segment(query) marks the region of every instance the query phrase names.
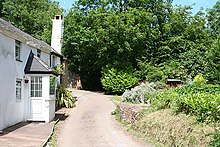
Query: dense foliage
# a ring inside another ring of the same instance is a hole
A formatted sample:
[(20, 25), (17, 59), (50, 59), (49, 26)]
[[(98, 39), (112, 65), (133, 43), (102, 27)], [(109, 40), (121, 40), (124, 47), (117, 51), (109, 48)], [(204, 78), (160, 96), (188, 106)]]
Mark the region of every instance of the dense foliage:
[(75, 106), (75, 102), (77, 100), (75, 99), (70, 91), (66, 89), (63, 85), (59, 85), (57, 88), (56, 93), (56, 107), (59, 108), (65, 107), (67, 108), (71, 108)]
[(102, 87), (100, 80), (105, 76), (103, 70), (109, 63), (115, 70), (124, 71), (129, 67), (133, 69), (135, 76), (141, 80), (147, 80), (151, 82), (160, 81), (164, 81), (168, 78), (178, 78), (185, 80), (195, 77), (198, 73), (202, 73), (210, 83), (220, 83), (220, 66), (219, 25), (219, 12), (220, 2), (218, 1), (214, 7), (205, 13), (199, 12), (194, 15), (191, 12), (191, 7), (172, 6), (172, 0), (138, 0), (132, 1), (114, 0), (99, 1), (91, 0), (78, 0), (75, 6), (70, 10), (65, 19), (64, 43), (63, 52), (71, 62), (70, 69), (80, 74), (82, 79), (82, 84), (87, 88)]
[(39, 0), (35, 1), (29, 0), (1, 0), (0, 3), (0, 17), (1, 17), (10, 22), (17, 27), (27, 33), (50, 44), (52, 28), (52, 20), (54, 16), (58, 14), (62, 14), (63, 10), (59, 7), (57, 2), (56, 1), (46, 0)]
[(138, 82), (138, 78), (135, 77), (133, 73), (129, 73), (126, 71), (119, 70), (112, 68), (108, 66), (105, 68), (103, 68), (102, 73), (103, 76), (102, 77), (101, 81), (104, 89), (108, 92), (115, 94), (122, 94), (126, 89), (130, 89), (132, 87)]
[[(207, 144), (209, 141), (209, 146), (219, 146), (220, 142), (219, 138), (220, 136), (219, 124), (220, 122), (220, 86), (218, 85), (204, 84), (204, 80), (200, 74), (193, 79), (194, 83), (190, 85), (186, 85), (181, 87), (167, 89), (165, 86), (163, 90), (156, 91), (151, 89), (156, 89), (153, 83), (149, 83), (140, 85), (135, 87), (130, 90), (126, 90), (122, 96), (122, 100), (126, 102), (138, 103), (141, 102), (150, 103), (150, 107), (146, 110), (146, 115), (140, 123), (135, 124), (134, 129), (141, 133), (145, 134), (147, 138), (152, 137), (154, 141), (155, 137), (158, 141), (167, 145), (169, 141), (170, 142), (176, 144), (177, 146), (182, 144), (187, 145), (189, 144), (196, 145), (200, 144), (201, 138)], [(180, 123), (185, 123), (184, 119), (190, 119), (189, 115), (196, 119), (198, 123), (194, 120), (192, 124), (201, 124), (204, 126), (209, 125), (213, 127), (212, 131), (208, 133), (204, 131), (202, 134), (198, 133), (197, 130), (187, 123), (180, 127)], [(170, 109), (175, 113), (169, 116), (168, 114), (169, 118), (165, 118), (167, 114), (166, 112)], [(172, 125), (166, 123), (165, 120), (174, 122)], [(155, 133), (152, 129), (157, 131)], [(201, 83), (197, 82), (201, 80)], [(185, 117), (181, 117), (179, 116), (187, 116)], [(184, 137), (185, 134), (188, 137)], [(168, 136), (170, 137), (163, 137)]]
[[(202, 86), (194, 85), (196, 86), (191, 86), (190, 92), (188, 93), (182, 93), (182, 89), (181, 88), (176, 92), (177, 91), (169, 91), (158, 94), (156, 100), (155, 98), (153, 104), (157, 105), (157, 109), (166, 108), (171, 108), (177, 112), (183, 112), (187, 114), (191, 114), (196, 116), (198, 121), (203, 122), (219, 122), (220, 120), (220, 114), (219, 109), (220, 101), (219, 97), (220, 97), (219, 91), (220, 87), (218, 86), (217, 92), (213, 93), (204, 92), (204, 87)], [(180, 91), (181, 91), (181, 93), (177, 93)], [(200, 90), (201, 87), (201, 92)], [(195, 91), (196, 93), (193, 92)]]

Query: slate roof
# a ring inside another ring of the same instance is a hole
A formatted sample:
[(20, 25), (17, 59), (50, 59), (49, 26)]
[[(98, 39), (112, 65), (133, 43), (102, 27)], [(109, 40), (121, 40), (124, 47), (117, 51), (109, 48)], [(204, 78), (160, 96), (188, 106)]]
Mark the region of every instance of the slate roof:
[(32, 50), (29, 55), (29, 57), (25, 67), (25, 74), (52, 74), (57, 76), (59, 75), (54, 69), (49, 67), (45, 62), (32, 53)]
[(0, 33), (2, 33), (6, 35), (17, 37), (17, 39), (20, 38), (20, 40), (18, 41), (24, 42), (29, 45), (36, 48), (40, 49), (44, 49), (45, 51), (45, 48), (48, 52), (52, 52), (57, 54), (61, 56), (62, 56), (49, 45), (43, 41), (39, 40), (24, 32), (14, 26), (10, 23), (6, 21), (1, 18), (0, 19)]

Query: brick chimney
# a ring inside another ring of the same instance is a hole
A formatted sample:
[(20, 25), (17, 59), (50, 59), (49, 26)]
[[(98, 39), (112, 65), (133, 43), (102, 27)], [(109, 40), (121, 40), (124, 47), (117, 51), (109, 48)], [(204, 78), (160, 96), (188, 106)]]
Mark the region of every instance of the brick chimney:
[(63, 16), (61, 15), (55, 15), (53, 20), (52, 33), (51, 43), (51, 47), (57, 51), (57, 52), (61, 54), (62, 43), (63, 37), (64, 26), (63, 23), (64, 23), (63, 20)]

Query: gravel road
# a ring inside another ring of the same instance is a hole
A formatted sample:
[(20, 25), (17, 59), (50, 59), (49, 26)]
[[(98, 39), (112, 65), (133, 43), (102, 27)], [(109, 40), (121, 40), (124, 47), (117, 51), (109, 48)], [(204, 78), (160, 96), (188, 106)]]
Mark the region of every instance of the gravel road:
[(114, 116), (111, 116), (111, 112), (115, 109), (115, 105), (111, 101), (109, 96), (102, 95), (102, 94), (79, 90), (73, 90), (73, 93), (79, 97), (78, 102), (76, 108), (70, 109), (69, 116), (65, 121), (61, 123), (60, 128), (61, 128), (58, 134), (58, 146), (61, 147), (142, 147), (143, 145), (135, 141), (130, 134), (126, 133), (119, 124), (114, 118)]

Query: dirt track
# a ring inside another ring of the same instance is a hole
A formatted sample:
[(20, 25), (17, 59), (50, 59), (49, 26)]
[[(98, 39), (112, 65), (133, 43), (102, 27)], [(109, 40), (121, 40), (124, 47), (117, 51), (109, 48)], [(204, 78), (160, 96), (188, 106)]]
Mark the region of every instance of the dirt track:
[(133, 140), (133, 138), (124, 131), (119, 124), (115, 121), (114, 116), (111, 116), (111, 113), (115, 108), (114, 104), (111, 101), (109, 97), (101, 94), (84, 91), (78, 91), (74, 90), (73, 93), (79, 97), (78, 103), (76, 108), (70, 110), (68, 118), (63, 122), (61, 122), (60, 128), (62, 128), (58, 134), (58, 146), (61, 147), (142, 147), (142, 145)]

